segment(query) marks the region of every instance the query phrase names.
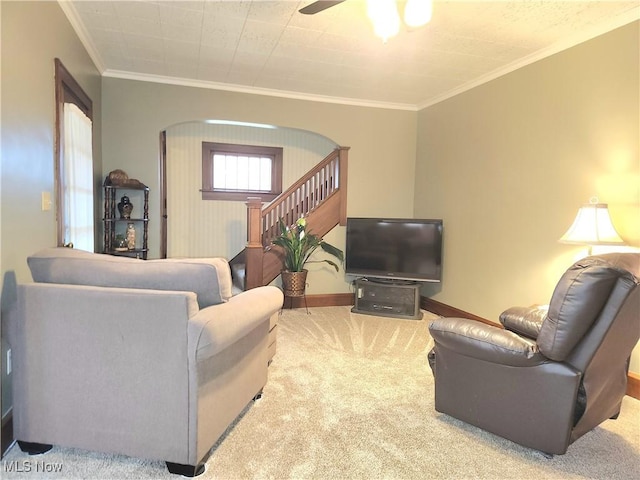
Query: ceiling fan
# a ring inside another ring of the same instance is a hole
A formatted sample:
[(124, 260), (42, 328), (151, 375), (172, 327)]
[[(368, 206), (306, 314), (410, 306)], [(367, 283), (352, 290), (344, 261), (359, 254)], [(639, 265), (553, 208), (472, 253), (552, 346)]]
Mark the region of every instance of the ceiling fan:
[(300, 13), (309, 15), (313, 15), (340, 3), (344, 2), (346, 0), (318, 0), (306, 6), (299, 10)]
[[(400, 3), (404, 11), (404, 24), (411, 28), (421, 27), (431, 20), (432, 12), (432, 0), (367, 0), (367, 14), (373, 23), (375, 34), (382, 38), (385, 43), (389, 38), (394, 36), (399, 32), (401, 23), (398, 10)], [(300, 14), (313, 15), (343, 2), (346, 0), (317, 0), (299, 10)]]

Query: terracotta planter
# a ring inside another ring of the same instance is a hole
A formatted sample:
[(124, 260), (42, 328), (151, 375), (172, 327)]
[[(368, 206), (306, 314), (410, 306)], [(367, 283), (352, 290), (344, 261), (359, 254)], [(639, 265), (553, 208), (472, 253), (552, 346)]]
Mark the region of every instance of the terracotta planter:
[(283, 270), (281, 273), (283, 292), (286, 297), (301, 297), (305, 295), (306, 279), (308, 271), (304, 270), (300, 272), (292, 272)]

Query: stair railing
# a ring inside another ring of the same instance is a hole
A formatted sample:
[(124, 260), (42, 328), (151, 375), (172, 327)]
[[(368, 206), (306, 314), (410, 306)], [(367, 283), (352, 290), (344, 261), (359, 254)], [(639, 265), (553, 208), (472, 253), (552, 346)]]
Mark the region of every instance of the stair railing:
[[(346, 225), (346, 199), (348, 147), (338, 147), (261, 211), (259, 217), (257, 213), (261, 205), (260, 199), (249, 199), (248, 206), (247, 238), (246, 273), (245, 288), (250, 289), (264, 284), (265, 278), (264, 263), (264, 247), (270, 245), (273, 238), (278, 235), (278, 222), (281, 217), (286, 225), (291, 225), (302, 216), (308, 217), (322, 205), (339, 195), (339, 217), (334, 224)], [(328, 232), (313, 231), (319, 235), (323, 235)]]

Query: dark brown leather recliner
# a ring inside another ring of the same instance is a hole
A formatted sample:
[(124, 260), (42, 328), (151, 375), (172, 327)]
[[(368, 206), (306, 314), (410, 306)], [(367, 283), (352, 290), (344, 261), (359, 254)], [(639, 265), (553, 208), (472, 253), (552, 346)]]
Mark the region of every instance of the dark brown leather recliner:
[(430, 332), (436, 344), (429, 358), (435, 377), (435, 409), (522, 445), (549, 454), (564, 454), (571, 443), (607, 419), (617, 418), (626, 389), (629, 357), (640, 337), (640, 253), (615, 253), (588, 257), (572, 265), (561, 278), (555, 289), (548, 306), (516, 307), (506, 310), (499, 318), (505, 329), (471, 320), (458, 318), (440, 318), (430, 323)]

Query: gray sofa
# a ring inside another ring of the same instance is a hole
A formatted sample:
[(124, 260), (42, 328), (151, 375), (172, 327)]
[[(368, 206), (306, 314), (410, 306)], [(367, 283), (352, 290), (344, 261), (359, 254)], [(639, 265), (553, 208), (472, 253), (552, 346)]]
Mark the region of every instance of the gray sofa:
[(259, 395), (267, 381), (268, 363), (274, 351), (275, 320), (284, 298), (277, 287), (261, 287), (232, 296), (230, 268), (224, 259), (178, 259), (145, 261), (58, 248), (44, 250), (27, 259), (35, 283), (19, 285), (16, 315), (10, 333), (14, 356), (14, 433), (22, 449), (35, 454), (57, 445), (166, 461), (170, 472), (191, 476), (201, 473), (211, 448), (252, 399)]

